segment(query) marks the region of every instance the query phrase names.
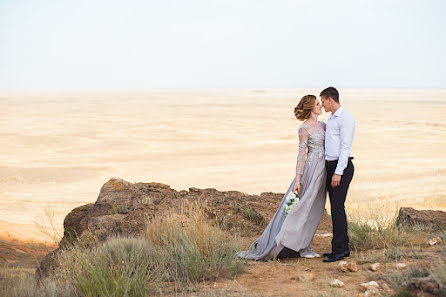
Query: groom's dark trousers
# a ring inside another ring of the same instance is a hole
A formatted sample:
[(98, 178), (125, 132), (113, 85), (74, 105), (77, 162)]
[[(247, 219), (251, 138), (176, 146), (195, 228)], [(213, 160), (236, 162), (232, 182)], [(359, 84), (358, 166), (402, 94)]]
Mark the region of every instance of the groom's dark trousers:
[(347, 221), (345, 211), (345, 202), (348, 189), (354, 173), (354, 167), (350, 157), (347, 165), (342, 174), (340, 184), (336, 187), (332, 187), (331, 183), (337, 164), (337, 160), (333, 161), (326, 161), (327, 179), (327, 189), (330, 200), (333, 229), (332, 250), (332, 254), (341, 254), (349, 250), (349, 241), (347, 227)]

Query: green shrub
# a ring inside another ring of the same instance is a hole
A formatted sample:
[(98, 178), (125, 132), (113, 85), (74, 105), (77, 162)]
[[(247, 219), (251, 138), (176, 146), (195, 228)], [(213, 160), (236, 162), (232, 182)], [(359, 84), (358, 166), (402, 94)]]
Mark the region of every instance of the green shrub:
[(393, 247), (385, 251), (385, 253), (384, 253), (388, 261), (389, 260), (398, 260), (402, 259), (405, 254), (400, 248), (397, 247)]
[(60, 264), (55, 273), (55, 278), (70, 283), (85, 297), (102, 296), (140, 296), (142, 297), (154, 292), (158, 286), (160, 280), (161, 266), (152, 247), (148, 241), (144, 239), (132, 238), (114, 238), (102, 243), (91, 249), (75, 246), (62, 252), (58, 259)]
[(249, 206), (238, 206), (236, 210), (240, 212), (243, 216), (243, 217), (252, 222), (259, 225), (264, 223), (265, 221), (264, 217), (256, 210), (253, 208)]

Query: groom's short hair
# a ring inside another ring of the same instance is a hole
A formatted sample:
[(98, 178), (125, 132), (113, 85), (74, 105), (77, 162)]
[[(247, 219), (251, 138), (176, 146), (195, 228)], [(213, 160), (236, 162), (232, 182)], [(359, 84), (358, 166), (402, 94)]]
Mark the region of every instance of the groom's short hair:
[(335, 89), (337, 88), (331, 87), (329, 87), (325, 89), (320, 93), (321, 98), (322, 97), (328, 97), (332, 98), (335, 102), (339, 103), (339, 92)]

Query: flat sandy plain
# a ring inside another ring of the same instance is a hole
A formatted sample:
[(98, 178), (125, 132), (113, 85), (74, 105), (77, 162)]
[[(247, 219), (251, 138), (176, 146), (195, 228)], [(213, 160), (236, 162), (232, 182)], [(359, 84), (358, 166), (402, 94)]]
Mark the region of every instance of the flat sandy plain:
[[(74, 207), (95, 201), (102, 185), (111, 177), (119, 177), (132, 182), (162, 182), (177, 190), (186, 190), (190, 187), (236, 190), (252, 194), (271, 191), (285, 193), (294, 177), (298, 142), (297, 130), (300, 124), (292, 112), (302, 95), (320, 93), (319, 89), (210, 89), (206, 90), (177, 90), (78, 92), (0, 92), (0, 237), (44, 241), (50, 239), (39, 232), (38, 224), (48, 226), (51, 215), (56, 228), (60, 233), (65, 215)], [(340, 89), (342, 105), (353, 114), (356, 120), (356, 131), (353, 148), (355, 175), (348, 194), (347, 209), (352, 216), (393, 215), (400, 205), (426, 209), (446, 210), (446, 90), (380, 89)], [(324, 113), (319, 119), (326, 121), (328, 114)]]

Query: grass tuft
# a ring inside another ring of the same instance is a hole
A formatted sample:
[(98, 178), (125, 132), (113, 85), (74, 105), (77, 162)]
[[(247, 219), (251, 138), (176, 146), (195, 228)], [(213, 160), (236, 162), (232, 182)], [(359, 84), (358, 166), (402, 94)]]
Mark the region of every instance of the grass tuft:
[(197, 203), (184, 204), (179, 213), (172, 213), (163, 217), (153, 219), (147, 226), (146, 236), (153, 245), (159, 258), (163, 261), (165, 270), (171, 280), (185, 284), (224, 277), (231, 277), (243, 271), (243, 263), (235, 257), (239, 246), (238, 240), (233, 237), (229, 237), (219, 228), (213, 222), (208, 220), (205, 212), (206, 206), (199, 202)]
[(147, 240), (135, 238), (113, 238), (91, 249), (84, 248), (76, 245), (62, 252), (58, 257), (59, 265), (55, 272), (54, 277), (63, 282), (71, 284), (85, 297), (102, 296), (146, 296), (155, 291), (161, 279), (162, 265), (158, 260), (151, 245)]
[(265, 221), (264, 217), (256, 210), (253, 208), (249, 206), (237, 206), (236, 211), (241, 212), (244, 218), (255, 224), (257, 224), (259, 225), (264, 223)]
[(350, 238), (349, 244), (351, 249), (356, 250), (381, 249), (386, 249), (399, 246), (404, 246), (412, 243), (411, 238), (411, 233), (405, 230), (395, 227), (391, 224), (387, 225), (372, 225), (366, 222), (354, 222), (350, 221), (348, 224), (349, 240)]

